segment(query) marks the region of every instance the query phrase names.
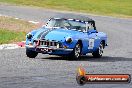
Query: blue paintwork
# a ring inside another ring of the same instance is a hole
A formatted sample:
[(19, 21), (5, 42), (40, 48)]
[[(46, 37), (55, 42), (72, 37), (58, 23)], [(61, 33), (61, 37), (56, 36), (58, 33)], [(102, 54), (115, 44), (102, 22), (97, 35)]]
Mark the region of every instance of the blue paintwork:
[[(107, 35), (105, 33), (101, 32), (97, 32), (97, 31), (93, 29), (94, 30), (88, 30), (90, 31), (83, 33), (85, 32), (81, 32), (74, 30), (69, 30), (62, 28), (55, 28), (57, 29), (53, 30), (46, 35), (45, 38), (47, 40), (55, 40), (60, 42), (64, 45), (68, 47), (70, 49), (74, 49), (75, 45), (77, 44), (78, 40), (81, 40), (83, 45), (82, 50), (82, 54), (85, 55), (87, 53), (91, 53), (97, 50), (102, 40), (103, 41), (105, 42), (105, 45), (107, 45)], [(26, 45), (30, 44), (28, 43), (33, 43), (34, 40), (38, 40), (37, 38), (39, 34), (49, 29), (44, 27), (36, 30), (32, 30), (34, 31), (30, 32), (33, 36), (30, 40), (26, 38)], [(70, 51), (71, 52), (60, 50), (60, 51), (58, 50), (52, 53), (47, 53), (50, 54), (57, 55), (68, 54), (72, 52)], [(93, 49), (88, 49), (89, 45), (89, 39), (94, 39), (94, 44)], [(73, 43), (67, 43), (66, 40), (67, 37), (71, 37), (73, 41), (71, 42)], [(37, 49), (33, 48), (25, 47), (34, 51)], [(42, 53), (44, 52), (39, 52)]]

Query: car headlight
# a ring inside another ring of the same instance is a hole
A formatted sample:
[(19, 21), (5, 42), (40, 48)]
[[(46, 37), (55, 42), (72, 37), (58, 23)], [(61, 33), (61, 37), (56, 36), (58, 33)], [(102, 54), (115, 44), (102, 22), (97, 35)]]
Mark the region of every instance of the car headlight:
[(67, 37), (66, 40), (67, 43), (71, 43), (72, 42), (72, 38), (71, 37)]
[(30, 33), (28, 33), (27, 36), (28, 39), (31, 39), (32, 38), (32, 34)]

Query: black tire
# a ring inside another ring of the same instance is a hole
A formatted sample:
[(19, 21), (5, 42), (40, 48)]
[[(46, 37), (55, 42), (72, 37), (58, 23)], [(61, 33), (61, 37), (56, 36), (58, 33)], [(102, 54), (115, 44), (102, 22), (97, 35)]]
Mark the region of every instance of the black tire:
[(35, 58), (38, 54), (37, 52), (27, 49), (26, 48), (26, 53), (27, 57), (31, 58)]
[(99, 48), (98, 47), (97, 51), (93, 52), (92, 54), (94, 58), (101, 58), (103, 53), (104, 45), (101, 41)]
[(77, 43), (75, 47), (70, 55), (70, 59), (73, 59), (78, 60), (79, 59), (81, 55), (82, 47), (80, 43)]

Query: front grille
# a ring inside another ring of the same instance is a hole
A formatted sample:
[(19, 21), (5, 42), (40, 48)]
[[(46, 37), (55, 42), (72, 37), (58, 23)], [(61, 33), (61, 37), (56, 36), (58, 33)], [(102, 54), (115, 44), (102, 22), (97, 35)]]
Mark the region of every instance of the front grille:
[(47, 47), (52, 46), (57, 46), (58, 43), (60, 45), (58, 42), (54, 41), (42, 40), (40, 40), (40, 46), (49, 46)]

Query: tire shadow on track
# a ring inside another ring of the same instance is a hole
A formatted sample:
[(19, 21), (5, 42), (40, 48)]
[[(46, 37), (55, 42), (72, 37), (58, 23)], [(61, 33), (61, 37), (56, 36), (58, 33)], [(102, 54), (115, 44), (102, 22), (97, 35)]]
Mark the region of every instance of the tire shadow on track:
[(44, 61), (44, 59), (55, 60), (60, 60), (73, 61), (84, 61), (97, 62), (110, 62), (123, 61), (132, 61), (132, 58), (120, 57), (116, 57), (104, 56), (100, 58), (94, 58), (91, 56), (83, 56), (79, 59), (78, 60), (66, 58), (67, 57), (54, 57), (50, 56), (50, 57), (39, 58), (39, 59), (43, 59)]

